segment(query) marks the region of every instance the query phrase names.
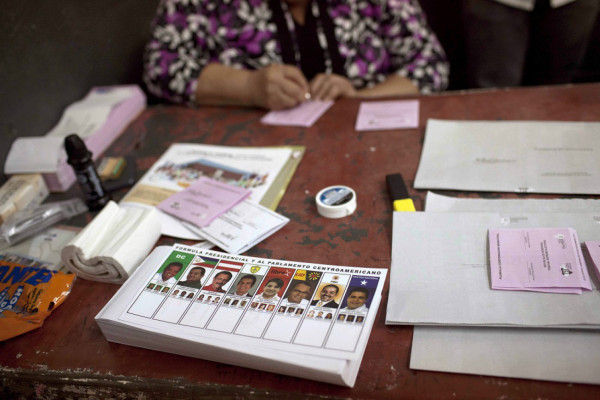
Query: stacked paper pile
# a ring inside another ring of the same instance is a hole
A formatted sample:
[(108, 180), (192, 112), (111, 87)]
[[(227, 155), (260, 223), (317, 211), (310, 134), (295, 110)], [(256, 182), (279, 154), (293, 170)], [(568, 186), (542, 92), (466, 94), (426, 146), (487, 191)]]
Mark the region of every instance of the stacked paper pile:
[[(600, 238), (600, 200), (494, 200), (449, 198), (429, 193), (427, 197), (427, 213), (394, 213), (392, 265), (390, 279), (390, 295), (386, 318), (386, 324), (415, 324), (410, 367), (419, 369), (598, 384), (600, 380), (597, 370), (600, 365), (600, 300), (596, 275), (585, 272), (580, 275), (581, 281), (592, 289), (581, 294), (537, 292), (548, 283), (541, 283), (534, 291), (492, 290), (496, 269), (490, 270), (490, 255), (498, 261), (498, 255), (493, 248), (497, 242), (488, 240), (488, 234), (508, 229), (513, 233), (543, 228), (571, 227), (563, 232), (555, 232), (551, 236), (558, 246), (568, 248), (566, 238), (573, 240), (573, 230), (583, 242)], [(593, 264), (590, 260), (580, 262), (579, 257), (588, 258), (588, 253), (573, 245), (576, 261), (555, 264), (554, 271), (573, 271), (586, 265), (591, 268)], [(541, 248), (540, 241), (529, 235), (531, 249)], [(528, 266), (521, 264), (530, 280)], [(508, 254), (501, 256), (504, 267)], [(522, 234), (521, 243), (527, 243)]]
[[(66, 109), (57, 125), (43, 137), (28, 137), (18, 138), (12, 145), (4, 166), (4, 173), (9, 174), (32, 173), (42, 173), (49, 190), (53, 192), (64, 192), (75, 182), (75, 175), (72, 169), (66, 162), (66, 155), (62, 146), (66, 136), (76, 133), (84, 140), (95, 161), (123, 131), (126, 126), (146, 107), (146, 98), (142, 90), (136, 84), (127, 86), (99, 87), (93, 88), (85, 98), (72, 104)], [(41, 153), (38, 149), (45, 149)]]
[(387, 271), (382, 269), (344, 267), (237, 256), (180, 245), (169, 247), (158, 247), (143, 263), (95, 318), (108, 340), (120, 343), (342, 385), (353, 387), (377, 311)]

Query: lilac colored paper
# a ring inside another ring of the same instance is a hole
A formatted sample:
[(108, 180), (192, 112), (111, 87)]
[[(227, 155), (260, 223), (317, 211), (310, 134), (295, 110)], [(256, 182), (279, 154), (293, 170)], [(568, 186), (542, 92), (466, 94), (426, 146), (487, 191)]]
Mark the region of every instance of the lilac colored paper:
[(594, 265), (594, 269), (597, 276), (600, 281), (600, 241), (585, 241), (585, 245)]
[(390, 101), (368, 102), (361, 102), (355, 127), (356, 131), (382, 130), (418, 128), (419, 122), (419, 100), (406, 100), (402, 101)]
[(234, 186), (205, 177), (201, 177), (186, 189), (174, 194), (162, 202), (157, 207), (161, 210), (180, 219), (191, 223), (199, 227), (204, 227), (209, 225), (214, 219), (223, 214), (245, 199), (250, 195), (251, 191), (243, 188)]
[(537, 229), (489, 229), (491, 280), (493, 289), (539, 291), (543, 292), (581, 294), (581, 289), (592, 290), (584, 259), (576, 232), (570, 228), (541, 228)]
[(287, 110), (277, 111), (272, 111), (265, 115), (260, 121), (264, 124), (272, 125), (299, 126), (308, 127), (313, 125), (314, 123), (319, 118), (333, 105), (333, 101), (305, 101), (296, 107)]

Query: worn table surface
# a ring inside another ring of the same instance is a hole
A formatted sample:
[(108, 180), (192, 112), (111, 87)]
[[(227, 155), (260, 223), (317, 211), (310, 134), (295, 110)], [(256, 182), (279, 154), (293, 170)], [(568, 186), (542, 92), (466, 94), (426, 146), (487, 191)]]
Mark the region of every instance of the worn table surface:
[[(390, 268), (392, 209), (385, 185), (385, 174), (403, 173), (417, 210), (423, 210), (425, 192), (412, 189), (420, 155), (427, 118), (450, 119), (600, 121), (600, 84), (450, 93), (420, 98), (420, 124), (418, 129), (368, 132), (356, 132), (353, 126), (360, 101), (348, 99), (339, 101), (310, 128), (264, 126), (259, 122), (264, 111), (232, 108), (205, 108), (198, 110), (172, 106), (153, 106), (142, 113), (108, 151), (108, 155), (136, 154), (139, 171), (146, 171), (173, 141), (243, 146), (304, 145), (307, 151), (277, 210), (291, 219), (283, 229), (248, 252), (254, 256), (329, 264)], [(356, 385), (353, 389), (106, 342), (93, 318), (119, 287), (78, 279), (66, 302), (51, 315), (42, 328), (0, 344), (0, 373), (3, 385), (0, 398), (151, 398), (158, 397), (189, 398), (263, 398), (269, 395), (293, 399), (323, 396), (335, 398), (477, 398), (600, 399), (599, 386), (420, 371), (408, 369), (413, 327), (384, 325), (388, 288), (384, 289), (383, 299), (360, 370)], [(316, 212), (314, 196), (322, 188), (334, 184), (348, 185), (357, 191), (358, 209), (352, 216), (337, 220), (322, 219)], [(515, 198), (516, 194), (440, 192), (449, 195)], [(162, 237), (160, 243), (175, 243), (174, 238)], [(549, 195), (530, 195), (539, 198), (554, 197)], [(74, 188), (67, 195), (76, 194), (78, 189)]]

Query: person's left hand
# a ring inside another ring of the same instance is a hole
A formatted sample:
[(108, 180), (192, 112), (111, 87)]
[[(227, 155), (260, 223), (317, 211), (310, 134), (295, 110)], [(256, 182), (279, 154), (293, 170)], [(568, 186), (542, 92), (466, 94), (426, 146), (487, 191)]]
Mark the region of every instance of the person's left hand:
[(342, 76), (334, 74), (326, 74), (322, 73), (314, 77), (309, 84), (311, 96), (312, 100), (333, 100), (339, 97), (353, 97), (356, 95), (356, 91), (351, 82), (346, 78)]

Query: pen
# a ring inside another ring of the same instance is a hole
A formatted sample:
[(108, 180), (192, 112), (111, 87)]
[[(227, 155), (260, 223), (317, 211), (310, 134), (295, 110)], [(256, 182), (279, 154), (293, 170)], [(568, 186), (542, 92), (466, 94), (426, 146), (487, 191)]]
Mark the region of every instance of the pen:
[(394, 211), (416, 211), (412, 199), (409, 197), (407, 189), (401, 174), (391, 174), (386, 176), (387, 189), (393, 202), (393, 207)]

